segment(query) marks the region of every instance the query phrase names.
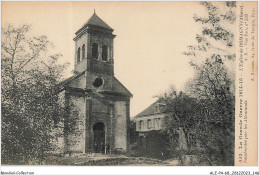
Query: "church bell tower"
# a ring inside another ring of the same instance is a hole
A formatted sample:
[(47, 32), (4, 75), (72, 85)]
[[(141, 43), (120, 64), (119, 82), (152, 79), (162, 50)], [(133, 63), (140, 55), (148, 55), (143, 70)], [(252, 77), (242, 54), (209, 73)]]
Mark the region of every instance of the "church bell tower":
[(110, 91), (112, 88), (112, 80), (114, 73), (113, 48), (113, 41), (116, 35), (113, 34), (113, 29), (100, 18), (99, 18), (95, 12), (84, 25), (75, 33), (76, 37), (74, 38), (75, 44), (75, 65), (74, 69), (76, 74), (86, 72), (87, 81), (86, 86), (87, 89), (100, 88), (103, 90)]

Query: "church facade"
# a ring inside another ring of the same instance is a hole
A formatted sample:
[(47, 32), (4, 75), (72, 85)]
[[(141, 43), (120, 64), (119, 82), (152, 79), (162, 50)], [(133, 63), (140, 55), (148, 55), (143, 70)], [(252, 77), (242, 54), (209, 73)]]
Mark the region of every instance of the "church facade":
[(64, 153), (70, 152), (81, 153), (105, 153), (112, 153), (118, 150), (125, 153), (129, 151), (129, 144), (130, 102), (132, 95), (120, 82), (114, 75), (114, 47), (113, 40), (117, 36), (113, 34), (113, 29), (94, 13), (86, 23), (77, 31), (74, 39), (75, 45), (75, 56), (74, 75), (61, 83), (60, 97), (64, 104), (66, 109), (68, 110), (64, 122), (64, 126), (63, 149)]

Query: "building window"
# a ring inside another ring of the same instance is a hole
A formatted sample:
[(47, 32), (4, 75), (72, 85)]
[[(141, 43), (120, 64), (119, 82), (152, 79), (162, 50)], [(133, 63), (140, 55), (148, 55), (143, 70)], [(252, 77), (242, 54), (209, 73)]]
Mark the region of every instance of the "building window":
[(81, 62), (80, 61), (80, 48), (79, 46), (77, 53), (77, 63)]
[(161, 112), (165, 111), (166, 107), (166, 105), (164, 104), (160, 104), (160, 108), (159, 111)]
[(102, 77), (97, 77), (92, 84), (93, 84), (94, 87), (97, 88), (101, 87), (104, 83), (104, 81)]
[(152, 122), (149, 118), (147, 121), (147, 125), (148, 129), (152, 128)]
[(140, 128), (138, 129), (142, 130), (143, 126), (143, 121), (140, 121), (140, 127), (139, 125)]
[(92, 58), (94, 58), (98, 59), (98, 44), (97, 43), (93, 43), (92, 48)]
[(159, 113), (159, 105), (156, 105), (155, 108), (155, 113)]
[(158, 128), (162, 127), (161, 126), (161, 120), (162, 119), (158, 118)]
[(159, 113), (164, 111), (165, 109), (165, 104), (158, 103), (155, 107), (155, 113)]
[(107, 61), (108, 49), (109, 48), (105, 45), (103, 45), (102, 48), (102, 61)]
[(85, 59), (85, 44), (83, 44), (82, 49), (82, 60)]

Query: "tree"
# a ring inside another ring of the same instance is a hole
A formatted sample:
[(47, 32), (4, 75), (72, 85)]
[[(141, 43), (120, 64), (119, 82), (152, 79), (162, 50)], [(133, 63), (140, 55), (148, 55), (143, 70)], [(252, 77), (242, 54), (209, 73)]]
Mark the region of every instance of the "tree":
[(235, 115), (234, 106), (234, 67), (229, 65), (234, 65), (235, 53), (234, 41), (235, 19), (235, 12), (236, 2), (216, 2), (201, 2), (201, 5), (205, 6), (208, 13), (208, 17), (198, 17), (198, 15), (194, 15), (194, 20), (202, 24), (202, 34), (197, 34), (196, 39), (199, 45), (188, 46), (189, 52), (183, 53), (191, 57), (190, 65), (195, 68), (195, 77), (187, 84), (189, 95), (199, 100), (204, 109), (207, 109), (209, 113), (207, 118), (202, 121), (201, 129), (203, 129), (203, 133), (197, 133), (196, 138), (203, 144), (209, 159), (214, 164), (233, 165), (234, 141), (234, 119)]
[(196, 139), (194, 138), (196, 134), (199, 130), (199, 123), (205, 117), (201, 116), (202, 111), (201, 105), (199, 101), (195, 98), (190, 97), (186, 95), (186, 94), (182, 92), (178, 92), (171, 88), (171, 92), (166, 93), (160, 98), (163, 98), (166, 105), (164, 112), (167, 114), (165, 118), (165, 126), (164, 131), (168, 134), (169, 148), (173, 156), (179, 158), (181, 165), (184, 165), (185, 155), (188, 154), (193, 154), (196, 147)]
[(190, 56), (191, 60), (191, 65), (195, 67), (201, 64), (203, 64), (206, 58), (211, 58), (214, 54), (220, 62), (224, 62), (226, 65), (230, 61), (234, 61), (235, 57), (235, 46), (234, 39), (236, 15), (236, 1), (218, 2), (208, 2), (202, 1), (204, 2), (199, 3), (206, 8), (207, 12), (207, 17), (200, 17), (195, 14), (193, 18), (196, 22), (201, 23), (202, 27), (201, 33), (196, 35), (196, 40), (198, 44), (196, 45), (188, 45), (188, 52), (184, 52), (185, 55)]
[[(185, 94), (181, 92), (177, 93), (173, 88), (169, 93), (162, 96), (166, 102), (166, 111), (168, 114), (168, 118), (165, 129), (167, 132), (171, 142), (171, 151), (180, 157), (181, 164), (185, 165), (185, 157), (187, 153), (199, 156), (202, 163), (212, 165), (233, 165), (234, 143), (234, 119), (235, 115), (234, 106), (234, 67), (232, 67), (235, 57), (234, 39), (235, 21), (235, 2), (200, 2), (206, 9), (207, 14), (204, 18), (194, 14), (194, 20), (202, 25), (202, 29), (201, 33), (196, 35), (197, 45), (188, 45), (188, 51), (183, 53), (190, 58), (190, 64), (195, 70), (195, 75), (186, 85)], [(176, 147), (176, 134), (178, 137), (178, 144)]]
[(15, 27), (9, 24), (7, 28), (2, 28), (2, 41), (1, 45), (2, 49), (1, 55), (2, 59), (1, 71), (2, 75), (1, 93), (2, 99), (2, 122), (1, 126), (2, 130), (1, 138), (2, 146), (1, 150), (2, 154), (2, 162), (10, 164), (27, 164), (34, 160), (43, 161), (46, 155), (52, 150), (53, 130), (56, 124), (62, 120), (64, 110), (59, 104), (59, 98), (57, 93), (58, 89), (57, 85), (67, 64), (62, 65), (58, 65), (57, 60), (62, 56), (58, 54), (47, 56), (48, 49), (51, 45), (46, 36), (34, 37), (29, 37), (30, 26), (26, 25)]

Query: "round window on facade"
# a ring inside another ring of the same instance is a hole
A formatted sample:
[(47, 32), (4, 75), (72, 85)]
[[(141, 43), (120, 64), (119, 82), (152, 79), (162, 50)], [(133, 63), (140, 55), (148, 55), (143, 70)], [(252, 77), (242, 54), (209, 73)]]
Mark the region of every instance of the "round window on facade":
[(95, 79), (93, 83), (93, 86), (97, 88), (101, 87), (103, 85), (103, 81), (104, 82), (102, 77), (99, 77)]

